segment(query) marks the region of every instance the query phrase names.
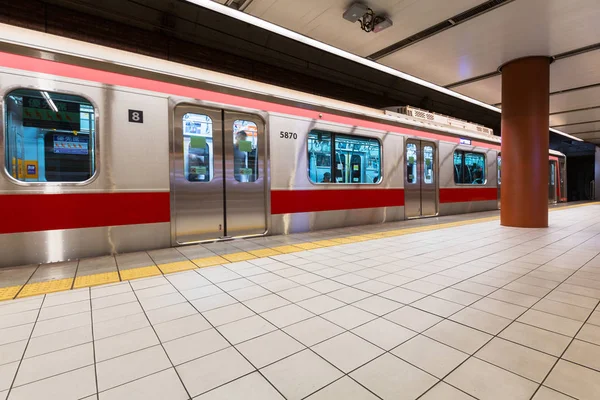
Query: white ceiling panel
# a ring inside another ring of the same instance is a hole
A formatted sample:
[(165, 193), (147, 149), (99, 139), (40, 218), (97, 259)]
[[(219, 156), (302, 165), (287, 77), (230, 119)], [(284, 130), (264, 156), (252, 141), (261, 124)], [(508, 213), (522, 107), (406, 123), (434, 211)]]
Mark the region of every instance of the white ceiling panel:
[(600, 122), (591, 122), (593, 123), (588, 123), (575, 125), (565, 126), (558, 129), (562, 131), (571, 134), (583, 132), (598, 131), (600, 131)]
[(554, 55), (597, 43), (600, 35), (600, 8), (598, 0), (517, 0), (397, 52), (380, 60), (386, 65), (441, 85), (446, 85), (495, 71), (502, 64), (516, 58), (534, 55)]
[(600, 86), (586, 89), (563, 93), (550, 96), (550, 113), (555, 113), (563, 111), (573, 110), (591, 107), (600, 106)]
[(596, 132), (591, 132), (579, 134), (574, 134), (574, 136), (587, 141), (592, 141), (592, 142), (596, 141), (600, 141), (600, 131), (594, 131)]
[(393, 21), (393, 26), (379, 33), (366, 33), (361, 30), (358, 22), (353, 24), (343, 19), (342, 15), (353, 1), (345, 0), (254, 0), (244, 12), (350, 52), (363, 56), (367, 56), (411, 35), (480, 4), (484, 0), (454, 0), (450, 1), (430, 0), (370, 0), (363, 3), (374, 9), (374, 13), (387, 13)]
[(596, 121), (600, 120), (600, 108), (596, 108), (594, 109), (560, 114), (550, 115), (550, 125), (553, 127), (557, 127), (561, 125), (573, 124), (590, 121)]
[(490, 104), (496, 104), (501, 102), (501, 85), (502, 81), (500, 75), (494, 77), (478, 81), (468, 84), (459, 86), (451, 89), (462, 94)]
[[(550, 91), (553, 92), (577, 87), (581, 87), (593, 84), (600, 83), (600, 50), (596, 50), (563, 59), (558, 60), (551, 65), (551, 80)], [(596, 39), (600, 42), (600, 23), (598, 26), (598, 34)], [(598, 1), (598, 8), (600, 8), (600, 1)]]

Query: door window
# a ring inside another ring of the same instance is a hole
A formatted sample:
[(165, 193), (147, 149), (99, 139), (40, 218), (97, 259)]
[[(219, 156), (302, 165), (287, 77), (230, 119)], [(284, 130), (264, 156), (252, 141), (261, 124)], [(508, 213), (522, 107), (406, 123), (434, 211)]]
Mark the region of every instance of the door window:
[(187, 113), (182, 116), (183, 135), (184, 173), (185, 179), (191, 182), (210, 182), (213, 178), (214, 174), (213, 167), (213, 123), (211, 117), (201, 114)]
[(417, 183), (418, 176), (417, 174), (418, 158), (417, 145), (413, 143), (407, 143), (406, 150), (407, 169), (406, 174), (407, 182), (412, 184)]
[(253, 121), (239, 120), (235, 120), (233, 124), (234, 168), (234, 176), (236, 181), (241, 182), (255, 182), (258, 178), (258, 131), (257, 126)]
[(432, 184), (434, 181), (434, 151), (433, 147), (429, 145), (425, 145), (423, 148), (423, 155), (424, 163), (423, 161), (424, 175), (423, 180), (425, 184)]

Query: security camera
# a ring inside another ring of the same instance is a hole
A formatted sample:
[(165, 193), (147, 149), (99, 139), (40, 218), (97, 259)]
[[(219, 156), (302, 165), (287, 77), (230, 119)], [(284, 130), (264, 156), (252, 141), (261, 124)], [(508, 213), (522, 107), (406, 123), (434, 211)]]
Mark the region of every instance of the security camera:
[(392, 26), (393, 24), (392, 20), (386, 17), (382, 21), (377, 23), (374, 27), (373, 30), (373, 32), (377, 33), (387, 28)]
[(359, 20), (362, 16), (368, 12), (369, 8), (366, 6), (362, 4), (358, 3), (354, 3), (344, 13), (343, 16), (344, 19), (354, 23)]

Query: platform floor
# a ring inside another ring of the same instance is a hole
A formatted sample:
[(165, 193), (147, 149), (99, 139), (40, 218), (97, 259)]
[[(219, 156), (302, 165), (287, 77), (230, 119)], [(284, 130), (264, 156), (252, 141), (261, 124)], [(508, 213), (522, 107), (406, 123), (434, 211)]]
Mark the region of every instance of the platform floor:
[[(447, 400), (475, 399), (522, 400), (599, 399), (600, 393), (600, 204), (551, 211), (548, 229), (521, 229), (501, 227), (493, 214), (452, 217), (359, 228), (138, 253), (130, 258), (148, 256), (126, 269), (117, 255), (113, 272), (86, 267), (87, 260), (70, 264), (7, 269), (0, 272), (0, 282), (11, 280), (12, 296), (24, 297), (0, 303), (0, 399), (117, 399), (338, 400), (400, 399)], [(72, 289), (79, 277), (117, 272), (118, 282), (40, 295), (34, 291)], [(145, 277), (141, 268), (154, 268), (155, 276)], [(70, 281), (59, 288), (51, 286), (60, 279)], [(137, 269), (137, 275), (124, 276), (124, 271)], [(94, 273), (80, 276), (81, 269)]]

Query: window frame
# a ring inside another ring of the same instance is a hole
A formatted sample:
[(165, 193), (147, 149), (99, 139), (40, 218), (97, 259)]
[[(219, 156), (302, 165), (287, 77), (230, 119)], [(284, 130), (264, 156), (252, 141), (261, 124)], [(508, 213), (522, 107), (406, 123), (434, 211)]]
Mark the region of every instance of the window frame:
[[(380, 138), (371, 136), (350, 134), (323, 129), (313, 128), (307, 132), (306, 138), (307, 150), (305, 154), (307, 163), (306, 170), (308, 180), (311, 185), (319, 186), (323, 185), (346, 186), (373, 186), (382, 185), (384, 177), (383, 158), (383, 144)], [(358, 183), (346, 182), (342, 183), (332, 182), (315, 182), (311, 179), (309, 157), (308, 142), (310, 138), (310, 134), (316, 131), (319, 131), (330, 134), (332, 143), (330, 157), (331, 155), (331, 169), (330, 173), (334, 176), (333, 168), (335, 161), (334, 153), (335, 151), (335, 140), (337, 135), (345, 136), (353, 138), (363, 138), (377, 141), (379, 148), (379, 180), (375, 183), (362, 182)]]
[[(5, 87), (0, 93), (1, 114), (0, 117), (0, 152), (4, 160), (2, 168), (2, 172), (9, 182), (20, 186), (31, 187), (64, 187), (62, 186), (71, 187), (86, 186), (91, 184), (98, 178), (101, 169), (99, 136), (100, 124), (99, 108), (97, 103), (88, 96), (80, 92), (68, 90), (63, 90), (59, 88), (29, 87), (25, 87), (21, 85)], [(89, 103), (94, 108), (94, 139), (93, 137), (94, 153), (93, 173), (87, 180), (76, 182), (62, 181), (40, 182), (22, 181), (12, 176), (7, 168), (7, 134), (7, 104), (6, 97), (16, 90), (28, 90), (41, 92), (42, 91), (80, 97)]]
[[(488, 182), (487, 154), (488, 153), (473, 150), (469, 149), (465, 149), (455, 148), (452, 154), (453, 156), (453, 169), (456, 164), (454, 164), (454, 155), (458, 152), (464, 153), (469, 153), (481, 155), (483, 156), (483, 164), (484, 179), (481, 184), (467, 183), (457, 183), (453, 177), (453, 182), (455, 186), (468, 186), (477, 187), (486, 186)], [(454, 178), (454, 170), (452, 174)], [(464, 159), (463, 164), (464, 166)]]

